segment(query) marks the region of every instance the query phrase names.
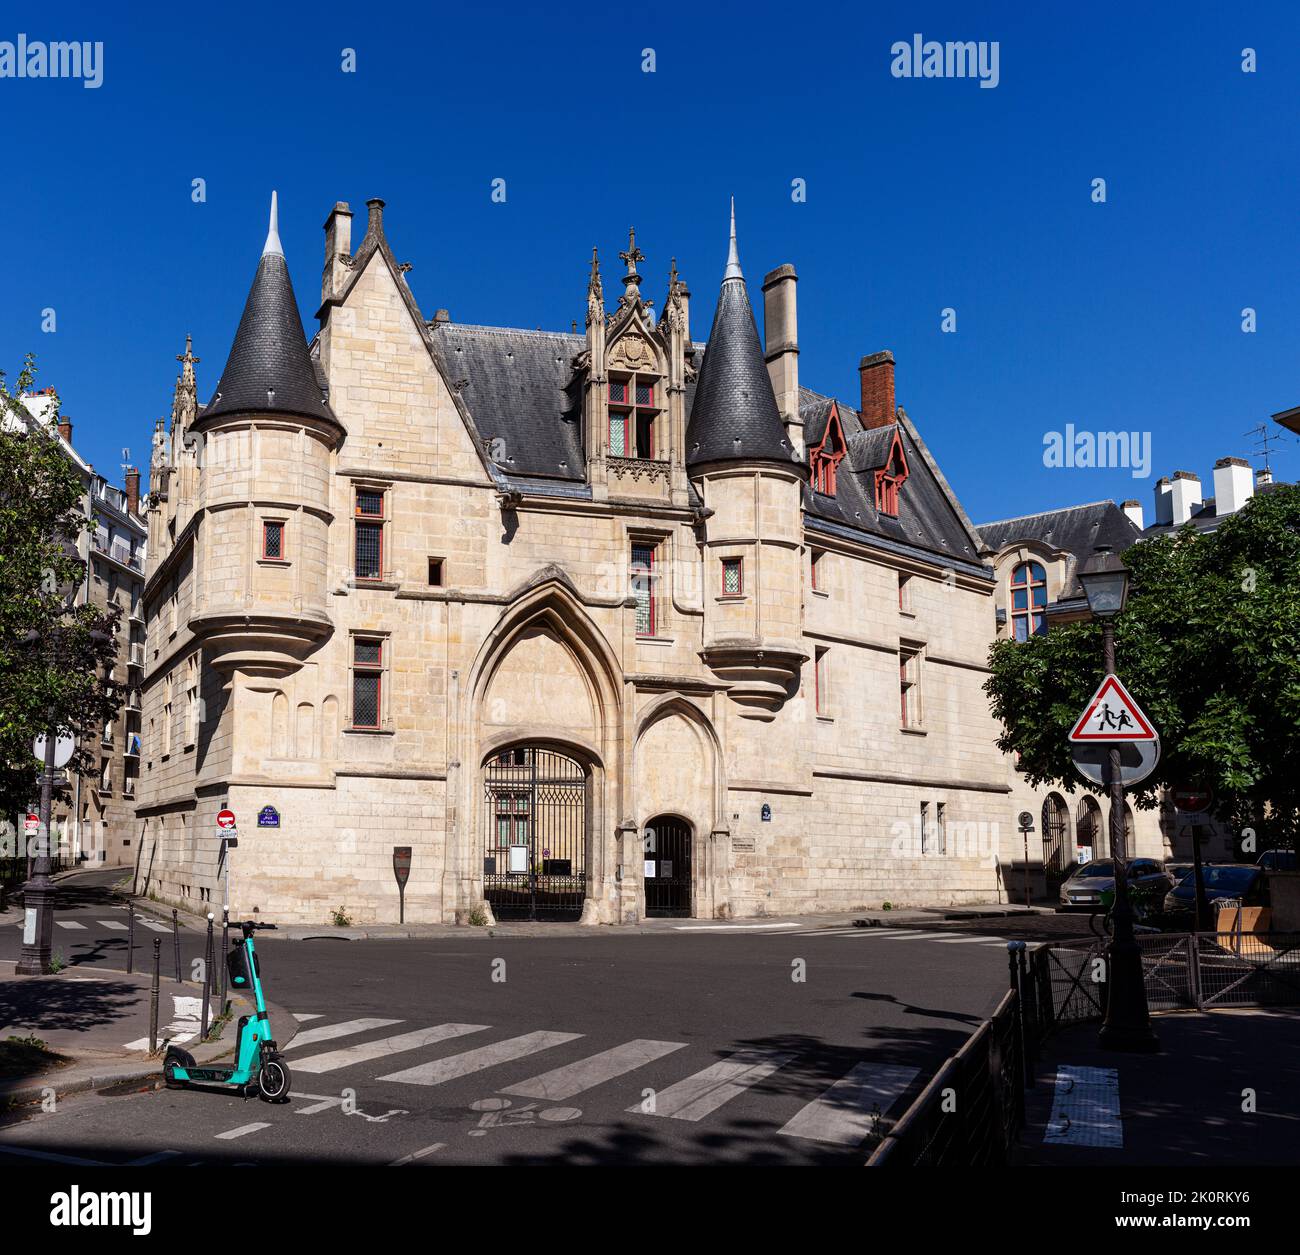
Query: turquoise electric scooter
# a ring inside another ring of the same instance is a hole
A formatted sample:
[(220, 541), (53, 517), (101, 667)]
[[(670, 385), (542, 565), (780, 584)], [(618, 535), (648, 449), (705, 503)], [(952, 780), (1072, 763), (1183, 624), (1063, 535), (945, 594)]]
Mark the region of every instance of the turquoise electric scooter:
[(220, 1087), (237, 1090), (247, 1098), (257, 1094), (269, 1102), (288, 1101), (292, 1078), (272, 1036), (260, 978), (260, 967), (253, 940), (253, 931), (276, 928), (273, 924), (244, 922), (236, 925), (243, 934), (226, 956), (231, 990), (253, 990), (256, 1015), (241, 1017), (238, 1023), (235, 1062), (232, 1066), (197, 1066), (193, 1055), (177, 1046), (169, 1047), (164, 1064), (164, 1079), (168, 1088), (184, 1088), (191, 1085)]

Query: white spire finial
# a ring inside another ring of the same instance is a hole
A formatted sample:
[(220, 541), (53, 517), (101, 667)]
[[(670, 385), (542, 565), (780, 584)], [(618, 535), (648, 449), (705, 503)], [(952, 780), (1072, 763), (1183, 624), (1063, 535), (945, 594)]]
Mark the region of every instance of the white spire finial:
[(736, 236), (734, 200), (734, 195), (731, 199), (731, 213), (729, 250), (726, 268), (724, 275), (724, 281), (731, 279), (744, 279), (740, 264)]
[(269, 229), (262, 256), (275, 255), (284, 256), (278, 232), (278, 214), (277, 193), (273, 190), (271, 201)]

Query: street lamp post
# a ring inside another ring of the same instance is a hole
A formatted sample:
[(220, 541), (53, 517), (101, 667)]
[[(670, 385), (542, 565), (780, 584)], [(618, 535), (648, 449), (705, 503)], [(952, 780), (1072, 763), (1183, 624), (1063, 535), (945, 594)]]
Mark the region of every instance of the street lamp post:
[[(1141, 954), (1134, 931), (1134, 921), (1127, 879), (1128, 851), (1119, 742), (1113, 742), (1108, 749), (1104, 778), (1110, 801), (1111, 857), (1115, 875), (1115, 898), (1112, 916), (1114, 929), (1106, 951), (1109, 988), (1106, 1013), (1099, 1039), (1102, 1048), (1134, 1052), (1158, 1051), (1159, 1042), (1150, 1024)], [(1080, 569), (1079, 578), (1093, 615), (1102, 622), (1104, 674), (1115, 675), (1114, 617), (1121, 612), (1126, 601), (1129, 571), (1109, 547), (1100, 546)]]

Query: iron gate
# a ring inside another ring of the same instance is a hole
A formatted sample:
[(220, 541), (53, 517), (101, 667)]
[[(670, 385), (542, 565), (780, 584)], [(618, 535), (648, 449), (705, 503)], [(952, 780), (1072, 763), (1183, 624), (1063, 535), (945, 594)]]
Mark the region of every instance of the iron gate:
[(645, 911), (647, 916), (662, 917), (688, 917), (691, 912), (691, 827), (685, 821), (669, 816), (659, 816), (649, 821), (643, 832), (645, 875)]
[(498, 918), (552, 919), (579, 918), (586, 895), (587, 773), (581, 764), (561, 752), (526, 745), (495, 754), (484, 766), (485, 834), (484, 863), (484, 895)]

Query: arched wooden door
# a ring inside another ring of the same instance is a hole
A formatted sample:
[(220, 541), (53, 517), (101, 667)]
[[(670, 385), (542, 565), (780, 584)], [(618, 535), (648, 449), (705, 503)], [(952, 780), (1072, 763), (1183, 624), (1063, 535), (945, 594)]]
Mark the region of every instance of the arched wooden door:
[(659, 815), (650, 820), (643, 830), (643, 853), (645, 877), (645, 912), (648, 917), (690, 917), (692, 907), (692, 830), (690, 824), (677, 816)]

